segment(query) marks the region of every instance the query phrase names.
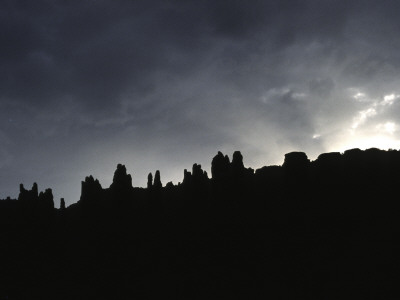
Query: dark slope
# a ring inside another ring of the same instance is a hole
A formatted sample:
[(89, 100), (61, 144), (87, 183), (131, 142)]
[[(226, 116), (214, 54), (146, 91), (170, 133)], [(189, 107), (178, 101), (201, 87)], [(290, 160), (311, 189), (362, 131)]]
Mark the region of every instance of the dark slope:
[(182, 184), (175, 186), (170, 183), (163, 187), (159, 172), (148, 176), (148, 189), (132, 188), (132, 179), (123, 165), (118, 165), (111, 186), (105, 189), (91, 175), (83, 181), (81, 200), (67, 208), (55, 209), (51, 189), (39, 194), (36, 183), (30, 191), (21, 186), (19, 199), (0, 201), (1, 266), (0, 273), (0, 297), (12, 299), (280, 299), (399, 299), (396, 286), (399, 263), (399, 213), (400, 151), (363, 150), (353, 149), (343, 153), (328, 153), (320, 155), (316, 161), (310, 162), (303, 152), (286, 153), (284, 165), (264, 167), (254, 171), (244, 167), (241, 152), (235, 152), (231, 161), (220, 152), (212, 159), (211, 178), (196, 163), (191, 173), (185, 170)]

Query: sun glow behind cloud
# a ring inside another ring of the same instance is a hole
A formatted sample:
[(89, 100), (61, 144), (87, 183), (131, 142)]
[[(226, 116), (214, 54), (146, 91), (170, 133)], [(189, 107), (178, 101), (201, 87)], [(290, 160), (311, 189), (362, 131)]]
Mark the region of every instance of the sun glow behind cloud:
[(366, 149), (374, 147), (386, 150), (391, 149), (400, 149), (400, 140), (396, 134), (398, 131), (398, 126), (393, 120), (386, 120), (382, 122), (382, 117), (400, 97), (400, 95), (393, 93), (385, 95), (378, 99), (370, 99), (366, 93), (357, 90), (356, 92), (352, 97), (355, 101), (367, 104), (364, 108), (358, 111), (354, 116), (351, 122), (350, 128), (342, 133), (338, 138), (339, 142), (333, 143), (332, 147), (328, 147), (330, 151), (344, 151), (348, 149), (355, 148)]
[(368, 118), (373, 116), (377, 114), (376, 110), (372, 107), (368, 108), (368, 109), (360, 111), (356, 117), (354, 118), (353, 123), (351, 127), (353, 130), (358, 128), (358, 127), (364, 123), (365, 123)]
[(340, 151), (343, 151), (354, 148), (359, 148), (363, 150), (370, 148), (378, 148), (383, 150), (394, 149), (400, 149), (400, 140), (397, 140), (389, 136), (376, 134), (378, 135), (362, 136), (358, 136), (355, 138), (349, 138), (338, 145), (337, 149)]

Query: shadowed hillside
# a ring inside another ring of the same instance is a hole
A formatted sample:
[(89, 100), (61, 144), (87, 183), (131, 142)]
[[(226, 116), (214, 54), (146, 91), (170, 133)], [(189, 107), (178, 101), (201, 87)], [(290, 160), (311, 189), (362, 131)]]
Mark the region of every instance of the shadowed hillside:
[(83, 180), (80, 201), (67, 207), (61, 198), (60, 209), (54, 209), (54, 201), (51, 189), (40, 192), (36, 183), (28, 190), (21, 183), (19, 198), (0, 201), (1, 266), (0, 275), (0, 299), (278, 299), (398, 299), (396, 276), (399, 268), (399, 222), (400, 152), (395, 150), (385, 151), (374, 149), (365, 150), (354, 149), (339, 153), (324, 153), (311, 162), (303, 152), (287, 153), (282, 166), (268, 166), (255, 170), (244, 167), (242, 154), (236, 150), (231, 159), (220, 151), (211, 161), (211, 179), (199, 164), (194, 164), (191, 171), (184, 170), (182, 183), (164, 185), (159, 171), (148, 175), (147, 188), (135, 188), (124, 165), (118, 164), (110, 187), (104, 188), (98, 180), (89, 175)]

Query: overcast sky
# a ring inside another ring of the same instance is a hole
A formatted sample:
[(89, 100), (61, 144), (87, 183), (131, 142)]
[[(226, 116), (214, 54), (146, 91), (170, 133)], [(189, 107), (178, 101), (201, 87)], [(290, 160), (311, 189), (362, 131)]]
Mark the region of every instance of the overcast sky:
[(99, 179), (103, 187), (109, 187), (117, 163), (123, 163), (132, 175), (134, 186), (144, 186), (149, 172), (160, 169), (162, 183), (182, 181), (184, 168), (191, 169), (192, 163), (199, 163), (209, 172), (211, 160), (219, 150), (231, 156), (234, 150), (241, 150), (247, 167), (259, 168), (264, 165), (282, 164), (286, 152), (304, 150), (313, 161), (320, 153), (359, 147), (399, 148), (400, 102), (400, 1), (316, 1), (200, 1), (32, 1), (2, 0), (0, 7), (0, 198), (17, 197), (20, 182), (30, 188), (36, 180), (40, 190), (52, 187), (57, 207), (60, 197), (65, 197), (67, 204), (75, 203), (80, 197), (80, 181), (90, 174)]

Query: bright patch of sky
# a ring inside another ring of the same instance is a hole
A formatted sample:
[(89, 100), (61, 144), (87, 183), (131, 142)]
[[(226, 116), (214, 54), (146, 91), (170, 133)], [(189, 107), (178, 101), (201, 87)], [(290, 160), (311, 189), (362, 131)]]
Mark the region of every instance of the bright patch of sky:
[[(353, 118), (353, 122), (350, 129), (354, 130), (357, 129), (359, 126), (367, 122), (368, 119), (381, 113), (384, 111), (386, 106), (391, 106), (394, 102), (396, 100), (400, 98), (400, 95), (392, 93), (384, 96), (382, 100), (372, 100), (372, 103), (365, 109), (358, 111), (357, 115)], [(367, 95), (363, 93), (358, 92), (353, 96), (356, 100), (363, 99), (367, 99)], [(394, 123), (388, 122), (383, 126), (389, 133), (393, 129)]]
[(334, 147), (336, 150), (343, 151), (347, 149), (356, 148), (365, 149), (375, 147), (382, 149), (396, 149), (400, 148), (400, 140), (395, 136), (398, 131), (398, 125), (392, 120), (385, 120), (385, 115), (389, 112), (390, 108), (400, 97), (400, 95), (394, 93), (386, 94), (380, 98), (371, 99), (366, 93), (357, 90), (352, 96), (352, 98), (365, 104), (364, 108), (357, 111), (352, 120), (350, 128), (347, 133), (342, 133), (338, 139), (339, 142)]
[(352, 97), (355, 99), (359, 101), (361, 101), (366, 98), (365, 97), (366, 95), (364, 93), (358, 92)]
[(397, 131), (397, 125), (393, 122), (387, 122), (383, 124), (378, 124), (376, 127), (376, 131), (380, 133), (386, 133), (392, 135)]
[(338, 145), (338, 151), (344, 151), (348, 149), (357, 148), (364, 150), (370, 148), (374, 147), (385, 150), (392, 149), (400, 149), (400, 140), (391, 138), (391, 136), (381, 135), (366, 135), (364, 136), (360, 135), (355, 138), (349, 138)]
[(353, 119), (353, 123), (351, 127), (352, 129), (356, 129), (361, 125), (366, 122), (366, 121), (368, 118), (377, 114), (376, 109), (371, 107), (365, 110), (359, 111), (357, 116)]
[(391, 105), (395, 102), (394, 101), (400, 98), (400, 95), (392, 94), (388, 94), (390, 95), (385, 95), (382, 102), (379, 103), (382, 105)]

